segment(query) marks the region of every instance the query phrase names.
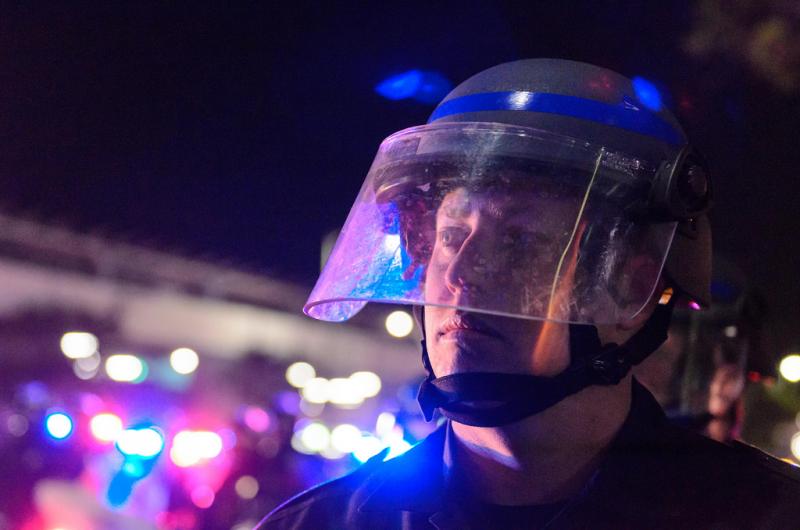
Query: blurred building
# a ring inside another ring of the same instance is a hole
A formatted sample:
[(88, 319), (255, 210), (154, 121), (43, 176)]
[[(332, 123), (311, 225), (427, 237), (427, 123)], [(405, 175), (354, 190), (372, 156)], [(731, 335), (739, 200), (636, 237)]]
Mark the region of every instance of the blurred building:
[[(414, 407), (412, 388), (421, 374), (415, 339), (390, 336), (386, 329), (387, 307), (370, 307), (351, 324), (338, 326), (317, 322), (301, 314), (308, 288), (225, 266), (0, 213), (0, 455), (0, 484), (8, 494), (0, 504), (0, 529), (187, 528), (244, 528), (285, 498), (315, 482), (347, 471), (386, 446), (399, 453), (429, 430), (405, 410)], [(209, 446), (208, 454), (192, 452), (197, 444)]]

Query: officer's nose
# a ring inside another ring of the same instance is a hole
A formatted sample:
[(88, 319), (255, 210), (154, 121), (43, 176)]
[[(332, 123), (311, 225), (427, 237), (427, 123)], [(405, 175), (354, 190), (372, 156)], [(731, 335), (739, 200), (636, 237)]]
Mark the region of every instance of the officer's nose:
[(491, 246), (485, 235), (478, 232), (472, 232), (464, 241), (457, 252), (448, 265), (445, 274), (445, 284), (450, 292), (458, 298), (460, 303), (473, 302), (484, 293), (487, 284), (494, 272), (491, 257)]

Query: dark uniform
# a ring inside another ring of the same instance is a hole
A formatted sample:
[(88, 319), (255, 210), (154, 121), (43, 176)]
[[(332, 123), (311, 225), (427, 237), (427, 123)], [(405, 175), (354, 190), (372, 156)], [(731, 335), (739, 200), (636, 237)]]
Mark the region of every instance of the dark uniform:
[[(427, 419), (437, 410), (451, 421), (479, 428), (497, 428), (534, 415), (592, 385), (614, 385), (666, 340), (673, 307), (680, 303), (698, 309), (711, 304), (711, 230), (707, 215), (712, 195), (708, 169), (651, 83), (588, 64), (554, 59), (531, 59), (502, 64), (480, 72), (457, 86), (436, 108), (427, 124), (398, 131), (383, 141), (334, 249), (304, 309), (310, 317), (328, 321), (347, 321), (368, 302), (414, 304), (423, 335), (422, 360), (427, 374), (418, 398)], [(481, 491), (479, 479), (466, 484), (451, 461), (452, 436), (448, 424), (403, 456), (384, 463), (377, 457), (350, 475), (301, 494), (265, 518), (260, 529), (438, 529), (529, 528), (568, 529), (800, 529), (800, 476), (794, 468), (743, 445), (722, 445), (669, 424), (651, 395), (636, 383), (630, 413), (596, 471), (577, 495), (556, 504), (529, 506), (497, 506), (467, 493)], [(553, 361), (568, 347), (570, 365), (554, 376), (507, 370), (527, 365), (540, 351), (543, 362)], [(621, 344), (600, 342), (599, 324), (621, 325), (636, 332)], [(568, 336), (559, 336), (549, 324), (536, 325), (527, 319), (568, 325)], [(461, 364), (463, 355), (479, 356), (483, 362)], [(435, 374), (436, 360), (448, 367)]]
[(546, 528), (551, 530), (572, 529), (717, 529), (800, 529), (800, 470), (744, 444), (724, 445), (670, 424), (650, 393), (634, 381), (632, 409), (599, 468), (576, 497), (553, 505), (513, 507), (488, 505), (459, 493), (456, 480), (448, 480), (450, 432), (446, 424), (404, 455), (383, 463), (381, 455), (372, 459), (355, 472), (302, 493), (275, 510), (257, 527), (262, 530), (322, 529), (411, 529)]

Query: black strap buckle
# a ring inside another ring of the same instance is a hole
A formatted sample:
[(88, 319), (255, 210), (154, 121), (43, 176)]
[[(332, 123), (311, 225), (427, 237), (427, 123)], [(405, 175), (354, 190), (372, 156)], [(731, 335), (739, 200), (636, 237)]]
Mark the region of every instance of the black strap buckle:
[(594, 376), (599, 383), (607, 385), (616, 385), (627, 375), (631, 367), (630, 363), (626, 359), (623, 348), (615, 344), (610, 344), (605, 347), (603, 353), (592, 359), (591, 364), (591, 368)]

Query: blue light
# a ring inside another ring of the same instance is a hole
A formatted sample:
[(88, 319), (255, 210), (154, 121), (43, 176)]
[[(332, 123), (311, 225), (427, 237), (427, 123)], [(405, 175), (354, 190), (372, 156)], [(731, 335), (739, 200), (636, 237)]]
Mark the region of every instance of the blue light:
[(107, 501), (112, 508), (118, 508), (124, 505), (130, 497), (134, 486), (138, 479), (124, 472), (119, 472), (110, 481), (107, 493)]
[(31, 381), (21, 387), (18, 391), (19, 398), (30, 408), (36, 408), (43, 407), (49, 399), (49, 392), (46, 386), (42, 382), (36, 381)]
[(391, 459), (401, 455), (408, 451), (412, 446), (410, 443), (403, 439), (398, 439), (393, 441), (390, 445), (390, 452), (386, 455), (385, 460)]
[(137, 479), (143, 478), (147, 473), (144, 465), (142, 459), (136, 458), (130, 458), (126, 459), (121, 468), (121, 472), (126, 474), (132, 478)]
[(45, 421), (45, 425), (48, 435), (57, 440), (63, 440), (70, 436), (73, 430), (73, 420), (66, 414), (59, 412), (57, 413), (52, 413), (47, 415)]
[(146, 459), (151, 459), (156, 457), (163, 451), (164, 445), (164, 437), (155, 427), (147, 427), (145, 428), (131, 428), (124, 431), (117, 441), (116, 445), (118, 450), (127, 457), (138, 457)]
[(357, 442), (355, 450), (353, 451), (353, 455), (357, 461), (363, 463), (384, 450), (385, 446), (383, 442), (377, 438), (371, 435), (365, 435)]
[(377, 92), (388, 99), (394, 100), (398, 100), (410, 98), (418, 89), (422, 80), (422, 72), (418, 70), (409, 70), (409, 71), (389, 77), (377, 85), (375, 89)]
[(633, 87), (637, 98), (644, 106), (653, 111), (660, 111), (663, 105), (661, 95), (655, 84), (641, 77), (634, 77), (632, 80)]
[(413, 99), (428, 104), (437, 103), (452, 89), (452, 84), (441, 73), (414, 69), (387, 78), (375, 87), (376, 92), (390, 100)]

